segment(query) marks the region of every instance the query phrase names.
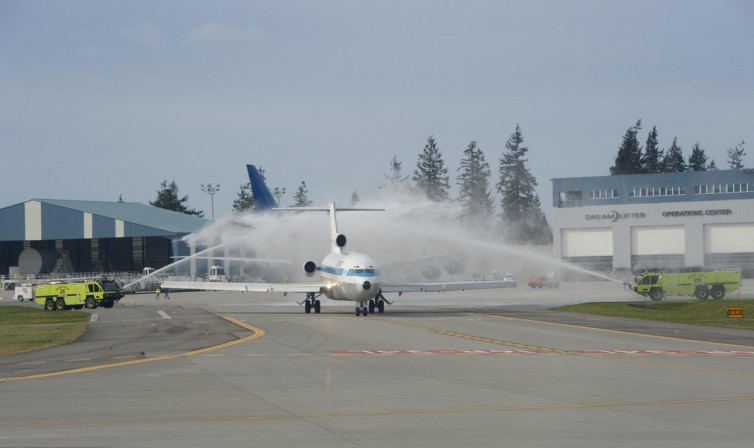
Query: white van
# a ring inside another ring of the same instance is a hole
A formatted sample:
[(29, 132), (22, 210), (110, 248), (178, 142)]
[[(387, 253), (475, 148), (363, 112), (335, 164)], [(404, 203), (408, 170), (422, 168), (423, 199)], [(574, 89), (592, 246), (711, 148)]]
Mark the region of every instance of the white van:
[(33, 301), (34, 297), (34, 289), (33, 285), (29, 284), (21, 284), (16, 286), (14, 292), (14, 296), (18, 301), (22, 302), (25, 300)]

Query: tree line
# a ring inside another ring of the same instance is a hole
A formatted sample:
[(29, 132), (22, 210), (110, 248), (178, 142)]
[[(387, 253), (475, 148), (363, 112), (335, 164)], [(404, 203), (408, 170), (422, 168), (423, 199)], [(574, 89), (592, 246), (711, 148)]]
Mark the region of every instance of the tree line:
[[(464, 150), (460, 164), (456, 171), (455, 182), (458, 187), (458, 197), (450, 198), (450, 175), (437, 141), (431, 134), (422, 151), (418, 153), (416, 166), (411, 175), (403, 174), (401, 162), (394, 156), (390, 162), (389, 170), (379, 188), (386, 193), (419, 194), (440, 205), (454, 203), (461, 205), (461, 219), (468, 224), (484, 228), (498, 228), (506, 241), (517, 244), (551, 244), (552, 231), (543, 212), (540, 199), (536, 193), (537, 182), (527, 166), (529, 149), (524, 144), (524, 135), (518, 124), (506, 143), (498, 159), (497, 178), (493, 191), (497, 193), (500, 212), (496, 215), (496, 205), (491, 184), (491, 170), (484, 153), (476, 141), (471, 141)], [(705, 151), (698, 142), (694, 144), (687, 159), (675, 136), (669, 147), (661, 150), (656, 125), (648, 133), (643, 147), (639, 141), (642, 123), (640, 118), (635, 124), (627, 129), (620, 143), (614, 164), (609, 170), (611, 175), (662, 173), (717, 170), (716, 161), (709, 159)], [(155, 201), (150, 201), (151, 205), (201, 217), (204, 213), (187, 207), (188, 196), (179, 197), (177, 183), (163, 180)], [(241, 185), (232, 207), (235, 213), (254, 209), (254, 200), (249, 183)], [(727, 150), (728, 164), (731, 169), (744, 169), (745, 141), (741, 142)], [(302, 180), (293, 197), (293, 206), (308, 206), (312, 204), (306, 182)], [(285, 194), (285, 188), (274, 187), (270, 190), (279, 202)], [(350, 204), (355, 205), (360, 199), (358, 193), (354, 190)], [(266, 182), (265, 171), (261, 166), (258, 172)]]
[[(639, 143), (638, 134), (642, 127), (642, 122), (640, 118), (635, 124), (626, 130), (616, 156), (614, 165), (610, 167), (610, 175), (664, 173), (698, 171), (716, 171), (718, 167), (713, 159), (709, 159), (705, 151), (698, 142), (694, 144), (687, 159), (684, 158), (683, 149), (678, 143), (677, 137), (673, 137), (670, 147), (660, 150), (659, 141), (659, 135), (655, 125), (647, 136), (644, 147)], [(745, 154), (745, 141), (741, 142), (727, 149), (728, 164), (731, 169), (744, 169), (743, 158)]]
[[(495, 190), (499, 195), (500, 215), (495, 214), (496, 205), (490, 184), (491, 170), (483, 152), (476, 141), (471, 141), (463, 151), (463, 156), (455, 178), (459, 193), (457, 198), (450, 198), (450, 177), (441, 151), (434, 136), (429, 136), (423, 150), (418, 154), (416, 167), (411, 176), (402, 174), (402, 163), (394, 156), (380, 189), (387, 193), (419, 194), (440, 205), (455, 202), (462, 207), (461, 219), (469, 224), (489, 229), (496, 221), (504, 238), (511, 243), (522, 244), (551, 244), (552, 233), (535, 190), (538, 184), (527, 166), (527, 151), (521, 129), (518, 125), (505, 144), (505, 148), (498, 160), (498, 180), (495, 185)], [(188, 196), (180, 197), (176, 183), (163, 180), (155, 201), (150, 201), (150, 205), (196, 216), (203, 217), (203, 212), (187, 208)], [(241, 212), (254, 209), (254, 200), (249, 183), (243, 183), (233, 204), (233, 212)], [(295, 206), (308, 206), (312, 204), (306, 182), (302, 181), (293, 197)], [(285, 188), (273, 187), (271, 191), (278, 201), (285, 193)], [(354, 190), (350, 204), (355, 205), (360, 199), (358, 193)], [(266, 182), (265, 170), (261, 166), (258, 171)]]

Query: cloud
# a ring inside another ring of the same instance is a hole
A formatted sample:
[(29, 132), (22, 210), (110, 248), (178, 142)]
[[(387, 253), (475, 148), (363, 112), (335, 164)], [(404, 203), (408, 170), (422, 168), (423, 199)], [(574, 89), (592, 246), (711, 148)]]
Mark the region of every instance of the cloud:
[(218, 43), (229, 42), (252, 43), (265, 39), (267, 35), (264, 30), (256, 26), (240, 27), (216, 21), (210, 21), (187, 32), (185, 37), (189, 42), (200, 43)]
[(144, 21), (132, 28), (128, 28), (123, 31), (123, 36), (133, 41), (151, 48), (156, 51), (161, 51), (166, 49), (166, 33), (159, 27), (148, 21)]

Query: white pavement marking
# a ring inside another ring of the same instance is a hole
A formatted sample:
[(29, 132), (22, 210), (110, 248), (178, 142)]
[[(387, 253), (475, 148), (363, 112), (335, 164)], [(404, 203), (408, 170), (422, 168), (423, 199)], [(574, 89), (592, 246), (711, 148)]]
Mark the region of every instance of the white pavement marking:
[(90, 318), (90, 321), (88, 322), (97, 322), (98, 320), (98, 313), (93, 313)]
[(162, 311), (158, 311), (158, 315), (159, 313), (163, 318), (164, 319), (172, 319), (166, 312)]

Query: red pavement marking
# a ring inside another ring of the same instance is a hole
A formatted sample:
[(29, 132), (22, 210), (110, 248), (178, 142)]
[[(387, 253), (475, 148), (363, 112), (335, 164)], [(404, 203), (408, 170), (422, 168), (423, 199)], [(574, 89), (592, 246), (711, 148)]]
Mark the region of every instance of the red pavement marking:
[[(330, 353), (336, 355), (527, 355), (548, 354), (551, 352), (531, 350), (419, 350), (405, 350), (343, 350), (331, 351)], [(754, 351), (730, 350), (708, 350), (703, 351), (695, 350), (574, 350), (568, 352), (573, 354), (618, 355), (686, 355), (709, 356), (717, 355), (734, 356), (750, 356), (754, 355)]]

